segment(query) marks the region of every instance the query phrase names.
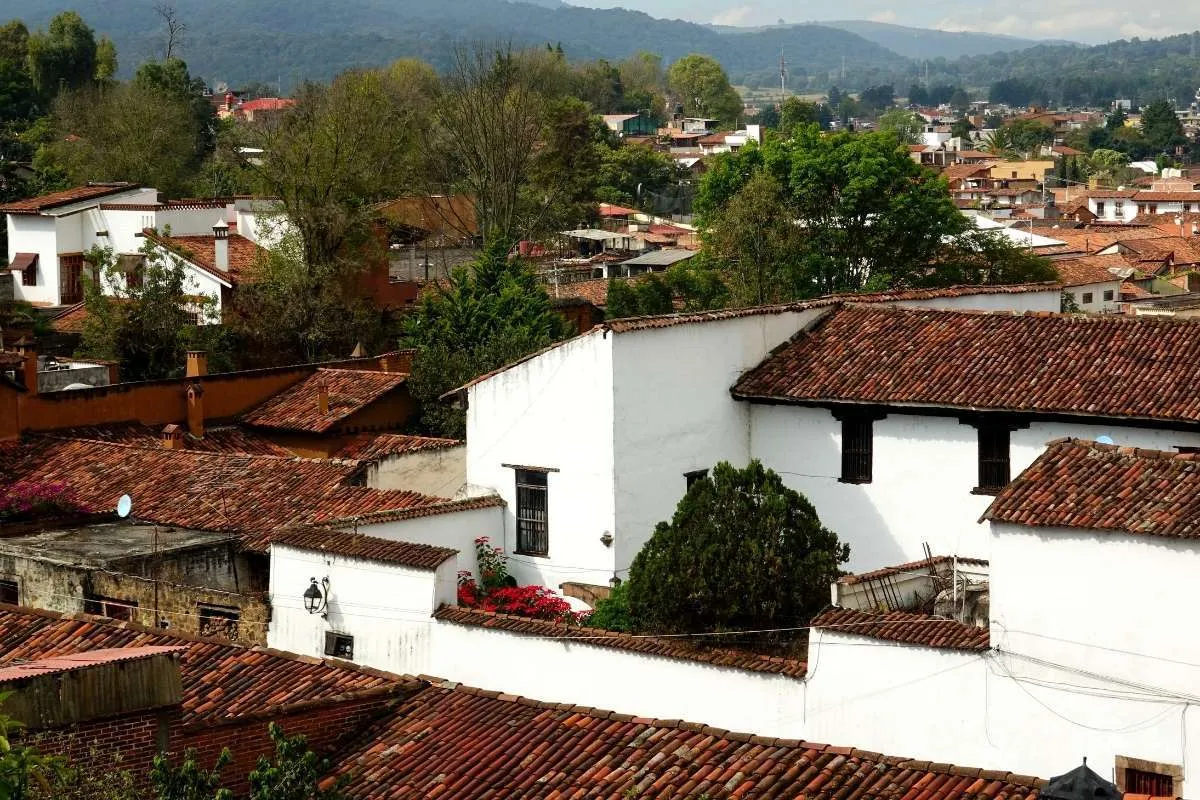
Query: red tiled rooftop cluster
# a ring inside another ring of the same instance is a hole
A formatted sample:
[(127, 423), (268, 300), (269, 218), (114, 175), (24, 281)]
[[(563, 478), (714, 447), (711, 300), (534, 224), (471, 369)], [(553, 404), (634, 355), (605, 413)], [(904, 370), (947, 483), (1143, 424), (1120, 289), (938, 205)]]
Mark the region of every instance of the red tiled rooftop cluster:
[[(292, 452), (253, 432), (234, 426), (207, 426), (203, 438), (196, 438), (184, 433), (186, 449), (198, 452), (250, 455), (265, 455), (288, 458), (292, 458)], [(131, 445), (146, 448), (161, 446), (162, 429), (140, 423), (131, 422), (66, 429), (53, 432), (54, 437)]]
[(138, 188), (138, 184), (128, 183), (89, 184), (39, 196), (15, 201), (0, 206), (0, 213), (17, 214), (33, 214), (59, 207), (116, 194)]
[(216, 266), (215, 246), (215, 237), (202, 235), (192, 236), (164, 236), (147, 229), (144, 233), (167, 248), (179, 254), (191, 263), (230, 283), (235, 283), (240, 279), (244, 279), (257, 263), (263, 250), (256, 243), (245, 237), (235, 233), (228, 234), (228, 269), (221, 269)]
[(934, 648), (976, 651), (985, 651), (991, 646), (988, 628), (980, 628), (953, 620), (929, 615), (897, 611), (880, 614), (845, 608), (829, 608), (811, 621), (813, 627), (847, 634)]
[(1052, 265), (1057, 273), (1063, 286), (1070, 287), (1119, 281), (1120, 277), (1111, 270), (1116, 269), (1128, 273), (1131, 268), (1128, 262), (1119, 254), (1095, 255), (1053, 261)]
[(183, 724), (195, 724), (260, 714), (268, 710), (279, 714), (289, 706), (303, 703), (329, 701), (364, 692), (400, 692), (414, 684), (383, 672), (284, 653), (260, 647), (248, 647), (221, 640), (184, 637), (135, 625), (0, 605), (0, 666), (115, 648), (184, 647), (180, 660), (183, 695)]
[(448, 559), (456, 555), (457, 551), (453, 549), (402, 541), (390, 540), (351, 532), (319, 527), (302, 527), (277, 532), (270, 535), (270, 542), (310, 550), (318, 550), (346, 557), (390, 563), (419, 569), (434, 570)]
[(1158, 535), (1186, 539), (1200, 538), (1200, 454), (1155, 451), (1063, 438), (1051, 443), (1044, 452), (1000, 493), (984, 515), (984, 519), (1026, 526), (1076, 528)]
[(1033, 800), (1044, 782), (1032, 777), (887, 756), (855, 749), (743, 734), (691, 723), (648, 719), (564, 704), (547, 704), (473, 689), (433, 686), (405, 699), (391, 716), (370, 729), (344, 757), (339, 772), (352, 776), (345, 792), (354, 800), (440, 796), (458, 800), (583, 798), (617, 800), (635, 796), (644, 800), (759, 798), (766, 800), (814, 798), (913, 800)]
[[(315, 433), (322, 433), (332, 428), (340, 421), (361, 410), (405, 382), (407, 375), (403, 373), (343, 369), (321, 368), (295, 385), (275, 395), (242, 416), (242, 423), (259, 427)], [(323, 387), (328, 393), (328, 413), (321, 414), (318, 404), (318, 395)]]
[(461, 440), (401, 434), (382, 433), (378, 434), (361, 434), (355, 437), (336, 453), (337, 458), (373, 461), (390, 456), (445, 449), (463, 445)]
[(780, 348), (739, 380), (732, 391), (737, 398), (775, 402), (829, 401), (1074, 414), (1181, 422), (1200, 421), (1200, 324), (1195, 322), (1070, 315), (960, 312), (847, 305), (832, 312)]

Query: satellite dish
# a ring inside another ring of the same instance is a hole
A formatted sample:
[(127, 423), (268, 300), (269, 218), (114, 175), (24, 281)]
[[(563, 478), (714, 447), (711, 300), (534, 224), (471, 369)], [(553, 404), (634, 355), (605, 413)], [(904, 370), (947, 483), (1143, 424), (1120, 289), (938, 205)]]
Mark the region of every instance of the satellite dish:
[(128, 494), (124, 494), (119, 498), (116, 510), (119, 517), (124, 518), (128, 517), (132, 509), (132, 499)]
[(1102, 444), (1111, 445), (1116, 444), (1114, 440), (1111, 436), (1107, 435), (1101, 435), (1096, 438), (1096, 442)]

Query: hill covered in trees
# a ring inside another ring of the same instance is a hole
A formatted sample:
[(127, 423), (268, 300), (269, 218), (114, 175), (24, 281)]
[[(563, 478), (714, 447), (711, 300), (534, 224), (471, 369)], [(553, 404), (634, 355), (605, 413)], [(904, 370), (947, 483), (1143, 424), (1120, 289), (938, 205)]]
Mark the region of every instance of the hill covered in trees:
[(827, 26), (849, 31), (905, 57), (920, 60), (943, 58), (949, 59), (1023, 50), (1045, 44), (1072, 44), (1064, 41), (1047, 42), (1004, 35), (974, 32), (957, 32), (918, 28), (886, 23), (863, 20), (841, 20), (821, 23)]

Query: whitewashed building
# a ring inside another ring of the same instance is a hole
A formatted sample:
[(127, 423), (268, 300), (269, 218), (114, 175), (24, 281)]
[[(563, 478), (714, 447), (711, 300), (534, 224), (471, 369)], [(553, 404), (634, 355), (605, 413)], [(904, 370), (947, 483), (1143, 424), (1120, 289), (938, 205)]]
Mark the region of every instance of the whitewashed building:
[[(987, 532), (976, 521), (997, 491), (1040, 454), (1046, 441), (1064, 436), (1101, 437), (1145, 447), (1200, 446), (1200, 432), (1158, 393), (1143, 390), (1170, 370), (1172, 393), (1200, 393), (1200, 327), (1056, 315), (1058, 286), (1023, 292), (931, 293), (922, 300), (902, 295), (873, 303), (819, 301), (772, 308), (614, 321), (463, 387), (468, 417), (467, 483), (500, 494), (507, 502), (504, 544), (522, 583), (605, 583), (624, 574), (658, 521), (669, 519), (690, 480), (722, 459), (741, 465), (756, 457), (813, 501), (824, 523), (851, 544), (850, 569), (861, 570), (920, 558), (926, 542), (937, 553), (987, 558)], [(939, 307), (1040, 310), (1025, 314), (935, 310)]]

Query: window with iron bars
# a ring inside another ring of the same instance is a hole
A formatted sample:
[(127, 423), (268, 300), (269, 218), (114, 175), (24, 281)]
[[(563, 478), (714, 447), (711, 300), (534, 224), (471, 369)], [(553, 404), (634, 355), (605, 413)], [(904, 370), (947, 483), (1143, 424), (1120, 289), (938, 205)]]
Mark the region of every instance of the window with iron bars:
[(545, 471), (525, 469), (516, 469), (516, 502), (517, 553), (526, 555), (543, 556), (548, 555), (548, 477)]

